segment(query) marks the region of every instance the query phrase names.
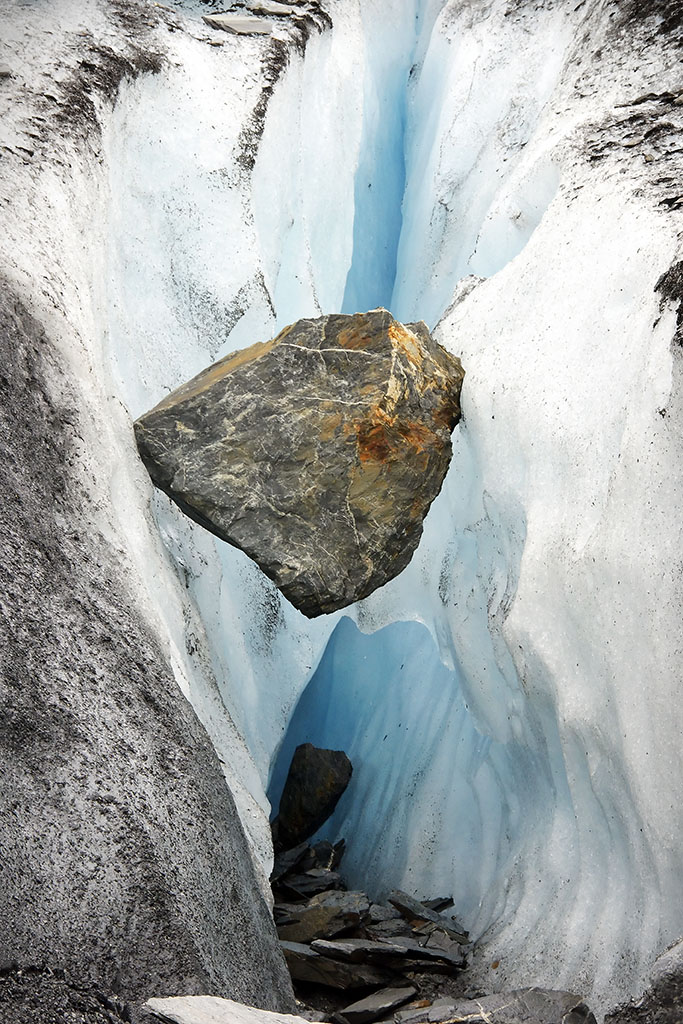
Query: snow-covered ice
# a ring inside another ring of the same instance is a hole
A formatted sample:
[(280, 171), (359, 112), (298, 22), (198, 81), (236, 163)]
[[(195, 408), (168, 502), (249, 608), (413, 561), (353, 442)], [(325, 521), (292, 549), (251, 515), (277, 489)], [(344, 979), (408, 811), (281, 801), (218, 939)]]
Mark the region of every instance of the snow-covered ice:
[[(241, 554), (213, 542), (157, 497), (158, 521), (201, 613), (223, 697), (266, 780), (270, 760), (285, 737), (272, 788), (275, 795), (294, 745), (303, 739), (348, 750), (356, 767), (353, 785), (329, 826), (352, 839), (347, 866), (352, 882), (379, 891), (398, 884), (422, 895), (453, 889), (459, 914), (484, 945), (480, 969), (487, 985), (546, 983), (591, 990), (601, 1000), (637, 988), (654, 953), (682, 928), (675, 896), (681, 865), (679, 814), (670, 781), (681, 731), (676, 708), (677, 580), (670, 572), (679, 538), (674, 512), (681, 471), (660, 410), (670, 401), (672, 318), (659, 316), (654, 284), (676, 255), (675, 234), (650, 204), (635, 202), (628, 181), (604, 180), (573, 152), (576, 127), (597, 114), (579, 111), (568, 80), (578, 35), (590, 22), (558, 5), (505, 17), (505, 3), (408, 5), (388, 2), (331, 4), (335, 30), (311, 39), (304, 59), (294, 54), (272, 97), (251, 180), (234, 177), (233, 91), (210, 103), (208, 76), (183, 55), (182, 68), (168, 80), (141, 80), (129, 87), (113, 113), (109, 165), (134, 167), (135, 193), (112, 179), (112, 209), (117, 209), (110, 296), (130, 285), (112, 307), (110, 340), (133, 416), (211, 358), (264, 336), (302, 315), (387, 304), (403, 319), (425, 318), (465, 364), (464, 423), (455, 431), (453, 468), (428, 518), (423, 543), (407, 572), (349, 614), (308, 622), (286, 605)], [(160, 244), (133, 252), (132, 221), (153, 226)], [(457, 283), (470, 274), (485, 279), (448, 312)], [(226, 301), (239, 294), (244, 313), (226, 338)], [(595, 105), (623, 99), (624, 81), (615, 75)], [(171, 110), (177, 115), (192, 139), (171, 132)], [(153, 337), (139, 376), (140, 338)], [(134, 298), (145, 279), (145, 305)]]

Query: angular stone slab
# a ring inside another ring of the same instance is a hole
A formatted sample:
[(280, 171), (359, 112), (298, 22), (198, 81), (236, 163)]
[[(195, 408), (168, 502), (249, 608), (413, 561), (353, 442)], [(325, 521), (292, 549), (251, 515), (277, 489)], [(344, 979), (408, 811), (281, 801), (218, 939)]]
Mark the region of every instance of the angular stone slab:
[(397, 1017), (401, 1024), (440, 1024), (444, 1022), (451, 1024), (479, 1024), (596, 1024), (595, 1018), (580, 996), (562, 991), (528, 988), (470, 1000), (459, 1000), (409, 1012), (403, 1010)]
[(318, 938), (331, 938), (343, 931), (359, 925), (369, 909), (369, 900), (362, 892), (326, 892), (311, 898), (306, 904), (276, 904), (275, 911), (279, 914), (285, 913), (292, 922), (282, 925), (277, 928), (279, 939), (297, 943), (310, 942)]
[(351, 938), (343, 939), (319, 939), (312, 941), (311, 948), (322, 955), (351, 962), (366, 962), (382, 964), (400, 970), (403, 966), (401, 961), (409, 959), (412, 965), (418, 963), (424, 967), (436, 963), (461, 969), (465, 964), (465, 959), (461, 952), (455, 956), (446, 951), (429, 948), (409, 939), (398, 938), (394, 940), (375, 940)]
[(408, 921), (418, 921), (436, 925), (458, 942), (466, 945), (469, 940), (468, 934), (462, 929), (446, 918), (428, 908), (422, 903), (400, 890), (395, 890), (388, 897), (390, 903), (398, 909)]
[(270, 35), (275, 27), (275, 23), (271, 20), (263, 17), (238, 15), (223, 13), (225, 14), (205, 15), (202, 20), (210, 27), (238, 35)]
[(287, 965), (293, 979), (319, 984), (342, 990), (384, 985), (391, 980), (392, 973), (367, 964), (355, 964), (329, 959), (312, 950), (308, 945), (282, 940), (281, 944)]
[(302, 1018), (295, 1015), (281, 1014), (252, 1007), (223, 998), (211, 996), (182, 996), (184, 997), (154, 998), (144, 1004), (143, 1009), (163, 1021), (175, 1024), (309, 1024)]
[(331, 958), (356, 963), (373, 962), (371, 963), (394, 961), (398, 958), (404, 958), (408, 956), (408, 951), (406, 947), (388, 941), (384, 942), (353, 938), (346, 939), (316, 939), (311, 942), (311, 948), (322, 955)]
[(341, 1024), (369, 1024), (380, 1019), (410, 1000), (418, 992), (414, 986), (400, 987), (383, 989), (349, 1005), (335, 1015), (334, 1019)]
[(308, 872), (298, 875), (291, 875), (281, 883), (305, 898), (332, 890), (344, 890), (346, 887), (341, 877), (338, 873), (324, 869), (312, 869)]
[(402, 326), (384, 309), (351, 316), (334, 315), (296, 322), (272, 340), (230, 355), (185, 384), (134, 424), (138, 449), (155, 485), (165, 491), (190, 517), (253, 558), (293, 604), (309, 617), (339, 609), (365, 597), (400, 573), (417, 548), (428, 507), (439, 492), (451, 458), (451, 431), (460, 418), (459, 395), (464, 374), (459, 360), (435, 343), (424, 325)]

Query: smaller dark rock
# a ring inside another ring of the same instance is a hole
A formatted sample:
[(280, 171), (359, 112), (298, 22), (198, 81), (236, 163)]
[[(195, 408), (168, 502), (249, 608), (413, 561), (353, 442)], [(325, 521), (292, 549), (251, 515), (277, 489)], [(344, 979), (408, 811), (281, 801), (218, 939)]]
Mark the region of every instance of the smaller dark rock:
[(309, 743), (298, 746), (295, 751), (281, 798), (278, 817), (273, 824), (273, 841), (279, 849), (294, 847), (314, 834), (330, 816), (349, 783), (352, 772), (351, 762), (343, 751), (334, 751), (316, 747)]
[(386, 988), (372, 994), (346, 1007), (334, 1016), (334, 1020), (342, 1024), (369, 1024), (380, 1019), (407, 1002), (415, 995), (417, 990), (412, 986), (396, 988)]
[(386, 984), (391, 978), (391, 973), (370, 965), (336, 961), (322, 956), (306, 945), (296, 942), (282, 941), (281, 944), (287, 965), (293, 979), (322, 985), (337, 989), (369, 988)]

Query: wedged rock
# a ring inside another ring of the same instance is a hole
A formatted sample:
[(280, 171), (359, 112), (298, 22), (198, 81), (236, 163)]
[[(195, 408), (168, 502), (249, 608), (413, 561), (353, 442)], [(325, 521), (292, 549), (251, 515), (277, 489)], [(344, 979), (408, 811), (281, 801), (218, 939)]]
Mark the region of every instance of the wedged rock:
[(369, 1024), (380, 1019), (406, 1003), (416, 994), (417, 990), (412, 986), (403, 986), (383, 989), (351, 1004), (335, 1014), (334, 1019), (340, 1024)]
[(650, 975), (650, 984), (647, 990), (638, 1000), (622, 1006), (613, 1011), (605, 1017), (605, 1024), (680, 1024), (683, 1019), (683, 939), (680, 939), (657, 958)]
[(331, 938), (350, 928), (359, 925), (369, 909), (369, 900), (362, 892), (326, 892), (311, 898), (306, 904), (276, 904), (275, 909), (277, 922), (277, 914), (287, 913), (289, 923), (278, 925), (277, 931), (280, 939), (300, 943), (310, 942), (318, 938)]
[(351, 762), (343, 751), (334, 751), (316, 747), (309, 742), (296, 748), (281, 797), (278, 815), (273, 825), (274, 842), (277, 848), (294, 846), (313, 835), (330, 816), (349, 783), (352, 773)]
[(136, 422), (135, 433), (140, 454), (152, 478), (191, 518), (252, 557), (295, 606), (310, 617), (346, 606), (365, 597), (397, 575), (408, 564), (419, 541), (426, 512), (440, 489), (451, 458), (451, 431), (460, 418), (459, 398), (463, 375), (461, 363), (432, 340), (424, 324), (402, 326), (384, 308), (351, 316), (334, 315), (297, 321), (271, 341), (234, 353), (197, 375)]
[(239, 35), (270, 35), (275, 27), (275, 23), (271, 19), (255, 16), (223, 13), (203, 16), (203, 20), (209, 27)]
[(281, 944), (287, 965), (293, 979), (300, 981), (315, 983), (342, 990), (383, 985), (391, 980), (392, 973), (368, 964), (356, 964), (326, 958), (304, 944), (282, 940)]
[(298, 1016), (277, 1013), (259, 1009), (223, 998), (203, 995), (205, 996), (188, 996), (150, 999), (142, 1008), (152, 1015), (163, 1021), (175, 1024), (308, 1024), (305, 1020)]
[(458, 942), (466, 945), (469, 940), (468, 934), (461, 926), (430, 909), (425, 905), (402, 891), (396, 890), (391, 892), (388, 898), (390, 903), (397, 908), (408, 922), (421, 922), (434, 925), (441, 929)]
[(538, 1024), (596, 1024), (595, 1018), (580, 996), (562, 991), (528, 988), (470, 1000), (457, 1000), (449, 1004), (441, 1002), (427, 1008), (400, 1012), (400, 1024), (440, 1024), (444, 1022), (451, 1024)]

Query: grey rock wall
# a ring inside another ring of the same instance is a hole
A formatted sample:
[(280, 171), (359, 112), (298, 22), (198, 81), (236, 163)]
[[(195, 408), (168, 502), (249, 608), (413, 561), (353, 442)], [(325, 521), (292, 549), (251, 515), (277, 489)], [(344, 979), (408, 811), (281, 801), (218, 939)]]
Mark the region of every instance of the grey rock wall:
[(98, 530), (85, 493), (70, 470), (78, 428), (78, 412), (58, 395), (68, 393), (68, 384), (46, 335), (6, 286), (0, 290), (0, 491), (4, 505), (0, 558), (0, 962), (65, 968), (71, 976), (120, 994), (135, 1004), (158, 995), (211, 993), (282, 1011), (292, 1008), (291, 988), (268, 909), (258, 889), (244, 835), (213, 749), (192, 710), (179, 691), (165, 658), (122, 584), (112, 549)]

